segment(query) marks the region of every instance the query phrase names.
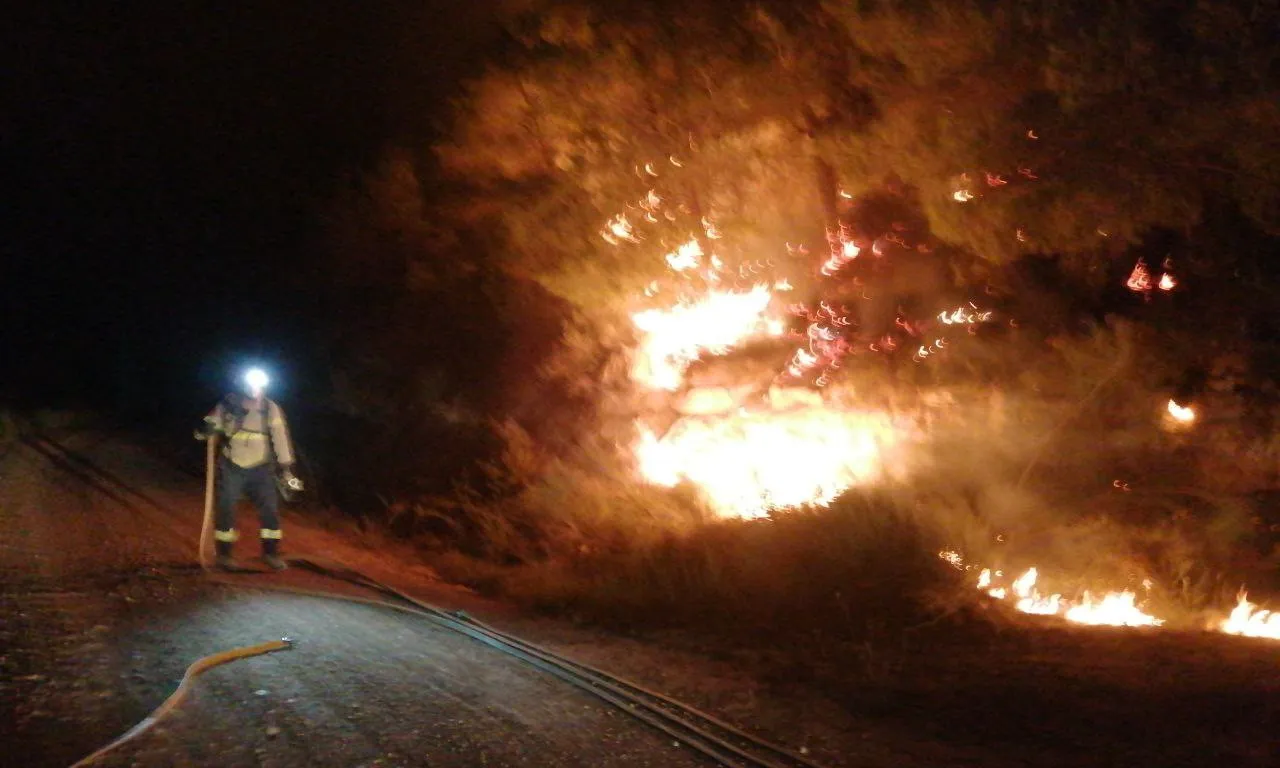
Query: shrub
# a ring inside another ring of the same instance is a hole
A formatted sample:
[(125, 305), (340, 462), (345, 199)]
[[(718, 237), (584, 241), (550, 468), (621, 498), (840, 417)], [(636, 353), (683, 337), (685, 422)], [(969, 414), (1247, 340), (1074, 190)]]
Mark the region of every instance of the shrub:
[(850, 493), (828, 507), (785, 512), (760, 521), (726, 520), (679, 526), (675, 520), (637, 516), (638, 528), (583, 526), (574, 530), (638, 535), (621, 538), (583, 539), (583, 549), (499, 573), (452, 561), (452, 575), (462, 575), (541, 610), (578, 616), (621, 628), (692, 627), (780, 637), (799, 632), (827, 632), (860, 640), (881, 629), (901, 628), (928, 618), (942, 594), (955, 595), (958, 576), (936, 557), (941, 534), (929, 522), (895, 507), (886, 499)]
[(5, 450), (18, 438), (18, 424), (16, 418), (8, 410), (0, 409), (0, 450)]

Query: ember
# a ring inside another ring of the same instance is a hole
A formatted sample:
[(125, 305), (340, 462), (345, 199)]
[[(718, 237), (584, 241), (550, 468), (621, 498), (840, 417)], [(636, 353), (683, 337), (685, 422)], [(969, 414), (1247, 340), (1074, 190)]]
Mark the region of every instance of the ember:
[(1196, 418), (1196, 412), (1190, 407), (1181, 405), (1172, 399), (1168, 401), (1167, 410), (1170, 416), (1176, 421), (1180, 423), (1187, 424), (1194, 422)]

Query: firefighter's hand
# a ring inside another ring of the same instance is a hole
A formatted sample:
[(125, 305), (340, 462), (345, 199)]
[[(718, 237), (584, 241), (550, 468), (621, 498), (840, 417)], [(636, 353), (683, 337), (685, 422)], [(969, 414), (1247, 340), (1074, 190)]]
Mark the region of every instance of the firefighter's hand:
[(304, 490), (304, 483), (293, 473), (289, 467), (282, 468), (281, 477), (287, 487), (291, 490), (296, 492), (300, 492)]

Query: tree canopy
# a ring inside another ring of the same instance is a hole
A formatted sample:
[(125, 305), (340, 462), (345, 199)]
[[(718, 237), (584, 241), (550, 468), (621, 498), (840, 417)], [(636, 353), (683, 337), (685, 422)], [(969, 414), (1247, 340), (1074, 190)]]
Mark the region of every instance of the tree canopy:
[[(538, 2), (508, 18), (509, 50), (466, 88), (448, 136), (434, 148), (444, 171), (475, 193), (474, 221), (499, 231), (504, 261), (581, 306), (596, 306), (648, 282), (663, 270), (660, 252), (697, 230), (697, 218), (710, 217), (730, 237), (717, 248), (737, 258), (773, 258), (787, 241), (818, 240), (826, 202), (820, 168), (827, 165), (841, 188), (855, 197), (891, 182), (912, 190), (935, 235), (982, 261), (999, 264), (1029, 253), (1076, 256), (1085, 264), (1106, 259), (1156, 227), (1185, 228), (1197, 223), (1209, 199), (1229, 201), (1267, 231), (1280, 231), (1280, 165), (1274, 162), (1280, 117), (1274, 50), (1268, 32), (1280, 22), (1275, 3), (1024, 3), (1005, 0), (732, 4), (697, 0), (681, 3)], [(636, 231), (636, 237), (660, 248), (617, 247), (598, 236), (605, 223), (653, 189), (684, 216)]]
[[(746, 287), (762, 265), (797, 284), (798, 296), (835, 295), (818, 271), (829, 230), (848, 225), (873, 239), (902, 226), (914, 231), (925, 258), (947, 261), (962, 283), (984, 284), (1011, 264), (1054, 264), (1047, 274), (1074, 273), (1070, 291), (1096, 312), (1105, 290), (1124, 292), (1122, 277), (1139, 254), (1158, 261), (1178, 248), (1180, 278), (1196, 271), (1201, 286), (1163, 319), (1197, 324), (1179, 345), (1185, 350), (1234, 321), (1214, 307), (1271, 306), (1260, 286), (1270, 273), (1258, 244), (1280, 231), (1280, 88), (1270, 32), (1280, 19), (1277, 2), (1070, 3), (1005, 0), (808, 0), (798, 2), (531, 0), (510, 4), (501, 16), (502, 43), (483, 52), (436, 133), (400, 143), (332, 208), (324, 273), (344, 275), (333, 299), (336, 321), (349, 331), (349, 378), (371, 393), (404, 388), (396, 403), (418, 404), (456, 399), (483, 411), (496, 401), (504, 418), (553, 390), (575, 402), (546, 432), (601, 431), (579, 415), (601, 403), (634, 331), (628, 318), (655, 285), (705, 288), (667, 262), (693, 245), (723, 263), (721, 287)], [(515, 360), (527, 371), (514, 397), (500, 380), (476, 386), (489, 360)], [(456, 345), (425, 337), (425, 327), (453, 316), (468, 318)], [(371, 302), (389, 308), (378, 320), (358, 312)], [(526, 344), (519, 335), (536, 326), (538, 342)]]

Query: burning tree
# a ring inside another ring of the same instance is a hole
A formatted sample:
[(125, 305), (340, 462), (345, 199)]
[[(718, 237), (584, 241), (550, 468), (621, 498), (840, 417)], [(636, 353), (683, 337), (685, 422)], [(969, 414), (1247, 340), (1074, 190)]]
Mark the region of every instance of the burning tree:
[[(450, 195), (409, 217), (447, 221), (455, 239), (430, 246), (496, 273), (535, 282), (574, 312), (552, 355), (530, 367), (531, 391), (568, 395), (574, 406), (541, 432), (529, 426), (555, 410), (535, 396), (512, 418), (558, 450), (540, 469), (580, 462), (582, 477), (633, 471), (657, 486), (696, 486), (719, 516), (761, 516), (777, 508), (827, 503), (850, 487), (910, 477), (912, 497), (983, 507), (982, 532), (1029, 531), (1047, 518), (1029, 509), (1027, 485), (1054, 486), (1035, 502), (1065, 509), (1094, 493), (1110, 494), (1100, 507), (1142, 517), (1119, 501), (1132, 475), (1177, 453), (1204, 420), (1168, 408), (1170, 384), (1223, 314), (1184, 311), (1197, 292), (1244, 291), (1215, 276), (1209, 256), (1179, 255), (1174, 276), (1151, 233), (1185, 231), (1201, 218), (1274, 231), (1275, 167), (1260, 139), (1280, 123), (1268, 83), (1266, 42), (1243, 16), (1187, 3), (1158, 11), (1125, 6), (1085, 15), (1069, 7), (940, 2), (789, 4), (539, 2), (506, 19), (510, 49), (467, 87), (431, 159)], [(1140, 305), (1162, 328), (1100, 320), (1112, 310), (1139, 255), (1152, 266)], [(1056, 329), (1038, 321), (1044, 305), (1057, 300), (1100, 308), (1083, 332), (1073, 305)], [(1017, 287), (1027, 263), (1051, 265), (1038, 287)], [(1160, 24), (1178, 27), (1178, 45), (1145, 30)], [(424, 280), (448, 272), (429, 258)], [(609, 492), (635, 510), (632, 492)], [(431, 228), (402, 230), (415, 241)]]
[[(543, 15), (521, 18), (512, 28), (526, 49), (520, 66), (492, 73), (476, 83), (463, 109), (455, 139), (438, 149), (445, 168), (463, 178), (512, 191), (495, 222), (503, 229), (514, 264), (575, 304), (611, 347), (626, 348), (637, 337), (630, 382), (645, 390), (684, 392), (682, 401), (661, 403), (669, 423), (641, 428), (641, 462), (648, 476), (665, 482), (681, 474), (655, 468), (682, 462), (673, 455), (657, 459), (663, 437), (708, 436), (708, 386), (690, 386), (707, 358), (749, 345), (754, 360), (767, 359), (747, 383), (752, 407), (772, 410), (780, 399), (763, 396), (773, 384), (826, 386), (849, 352), (902, 347), (919, 358), (938, 351), (939, 336), (908, 346), (894, 334), (945, 310), (958, 319), (955, 306), (934, 305), (945, 269), (923, 241), (906, 250), (901, 229), (859, 233), (822, 142), (833, 133), (856, 130), (870, 118), (866, 98), (841, 86), (851, 64), (840, 53), (843, 42), (825, 18), (761, 6), (747, 15), (712, 4), (629, 8), (613, 13), (576, 4), (555, 4)], [(828, 500), (855, 478), (876, 473), (864, 465), (783, 494), (757, 490), (739, 514), (756, 514), (775, 505)], [(877, 274), (847, 264), (861, 248), (894, 265)], [(916, 318), (898, 316), (897, 301), (930, 291)], [(764, 473), (766, 461), (739, 463), (738, 481)], [(812, 458), (772, 472), (779, 477), (822, 463)], [(741, 394), (719, 398), (731, 410), (745, 405)], [(822, 410), (808, 415), (816, 425), (832, 415)], [(822, 439), (800, 441), (823, 454)], [(861, 439), (824, 451), (836, 456)], [(745, 425), (722, 426), (740, 436)], [(906, 266), (932, 260), (932, 269)], [(684, 418), (673, 432), (670, 418)]]

